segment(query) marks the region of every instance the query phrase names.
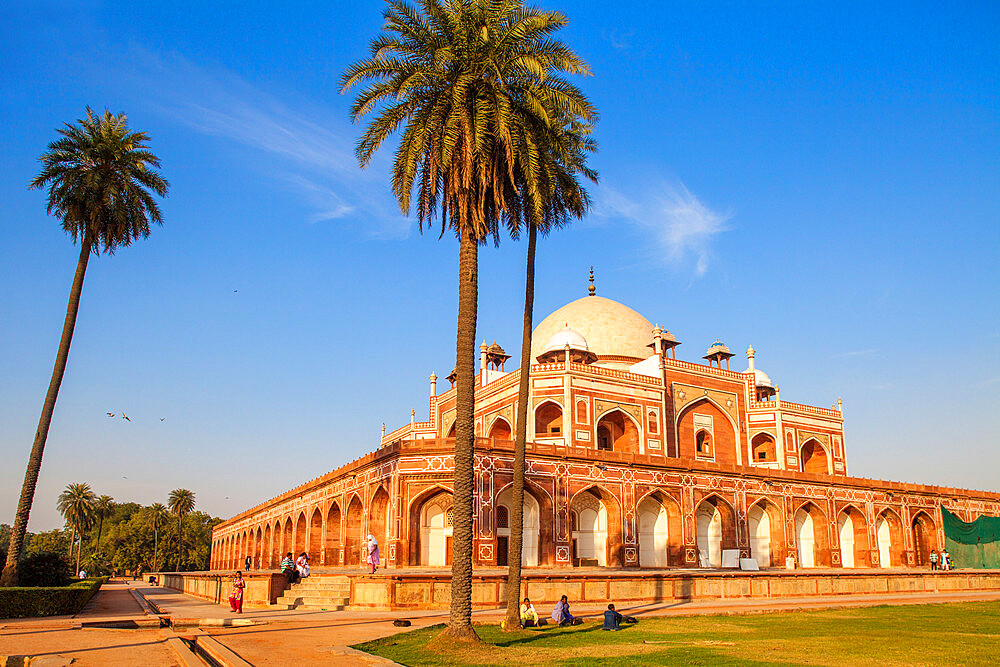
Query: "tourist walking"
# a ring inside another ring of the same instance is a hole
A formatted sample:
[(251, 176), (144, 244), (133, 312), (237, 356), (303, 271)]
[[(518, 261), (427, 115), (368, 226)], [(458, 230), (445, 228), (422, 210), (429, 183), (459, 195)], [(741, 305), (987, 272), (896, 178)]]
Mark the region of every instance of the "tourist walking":
[(309, 558), (307, 552), (302, 552), (296, 561), (296, 567), (297, 573), (300, 579), (308, 577), (310, 573)]
[(936, 550), (931, 550), (929, 555), (929, 559), (932, 571), (937, 570), (938, 568), (938, 560), (939, 556)]
[(377, 568), (380, 563), (380, 552), (378, 543), (373, 535), (369, 534), (367, 538), (367, 554), (366, 563), (371, 567), (370, 574), (375, 574)]
[(231, 607), (231, 611), (235, 613), (242, 613), (243, 595), (245, 584), (241, 571), (236, 571), (235, 575), (232, 581), (232, 588), (229, 596), (229, 600)]
[(292, 552), (287, 552), (281, 563), (281, 570), (283, 574), (285, 574), (289, 584), (295, 584), (299, 579), (299, 574), (292, 556)]
[(623, 616), (615, 610), (614, 604), (609, 604), (607, 609), (604, 613), (604, 619), (603, 630), (619, 631), (620, 627), (620, 624), (623, 620)]
[(252, 558), (249, 554), (245, 558), (245, 568), (243, 568), (247, 571), (250, 571), (252, 567)]
[(567, 596), (562, 594), (560, 601), (556, 605), (551, 615), (552, 620), (559, 625), (576, 625), (582, 623), (582, 619), (579, 619), (571, 614)]
[(539, 618), (537, 613), (529, 598), (526, 597), (520, 607), (520, 618), (522, 628), (533, 627), (539, 625)]

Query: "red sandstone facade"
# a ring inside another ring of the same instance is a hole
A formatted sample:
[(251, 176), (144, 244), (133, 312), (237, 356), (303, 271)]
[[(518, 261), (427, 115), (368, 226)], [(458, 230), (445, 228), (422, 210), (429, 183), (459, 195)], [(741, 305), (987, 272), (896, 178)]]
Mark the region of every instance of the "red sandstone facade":
[[(822, 408), (786, 402), (748, 352), (750, 367), (743, 373), (729, 370), (730, 351), (716, 340), (699, 364), (676, 360), (676, 339), (624, 305), (591, 295), (571, 303), (546, 318), (535, 330), (529, 407), (523, 563), (527, 566), (718, 567), (731, 557), (756, 558), (762, 567), (783, 566), (790, 555), (800, 567), (899, 567), (926, 564), (930, 550), (943, 548), (940, 505), (969, 521), (982, 514), (1000, 515), (1000, 494), (848, 477), (841, 408)], [(432, 374), (428, 421), (412, 422), (383, 436), (380, 449), (217, 525), (213, 532), (212, 569), (240, 568), (248, 554), (257, 568), (275, 568), (284, 552), (310, 552), (314, 566), (359, 566), (365, 535), (378, 538), (387, 567), (449, 566), (455, 388), (439, 394)], [(476, 397), (475, 563), (483, 567), (507, 565), (514, 420), (520, 371), (504, 372), (507, 355), (497, 346), (483, 345)]]

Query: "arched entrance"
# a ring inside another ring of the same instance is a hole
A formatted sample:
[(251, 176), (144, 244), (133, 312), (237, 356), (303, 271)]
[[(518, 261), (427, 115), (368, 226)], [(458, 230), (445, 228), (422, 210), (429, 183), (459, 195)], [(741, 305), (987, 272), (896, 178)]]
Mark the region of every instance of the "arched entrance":
[(829, 474), (829, 470), (828, 459), (826, 451), (820, 443), (814, 439), (809, 439), (803, 445), (800, 452), (801, 468), (803, 472), (818, 474)]
[(429, 566), (447, 566), (451, 564), (451, 545), (453, 529), (452, 512), (452, 494), (442, 490), (426, 500), (419, 509), (419, 564)]
[(511, 427), (507, 420), (501, 417), (494, 421), (489, 431), (488, 438), (499, 440), (511, 440), (513, 436)]
[(919, 566), (930, 566), (930, 561), (929, 556), (931, 551), (936, 549), (936, 530), (934, 522), (926, 512), (921, 511), (914, 516), (912, 522), (916, 564)]
[[(538, 502), (526, 487), (523, 502), (523, 518), (522, 565), (532, 567), (539, 565), (540, 543), (540, 507)], [(511, 536), (511, 521), (514, 505), (511, 487), (507, 487), (497, 497), (496, 525), (497, 543), (497, 566), (505, 566), (509, 564)]]
[(253, 538), (251, 556), (251, 565), (257, 569), (261, 569), (261, 560), (260, 556), (261, 550), (261, 543), (262, 533), (260, 527), (257, 527), (252, 533)]
[(892, 510), (886, 509), (878, 517), (876, 521), (876, 533), (880, 564), (881, 568), (900, 567), (904, 565), (902, 542), (902, 526), (898, 517)]
[(597, 449), (628, 453), (639, 453), (639, 436), (638, 429), (632, 419), (621, 410), (615, 409), (601, 417), (597, 423)]
[[(384, 487), (379, 487), (372, 500), (369, 515), (369, 534), (373, 535), (380, 546), (380, 557), (384, 563), (388, 555), (388, 547), (387, 534), (389, 506), (389, 497)], [(367, 552), (363, 554), (367, 559)]]
[(829, 552), (828, 529), (825, 516), (814, 503), (808, 502), (801, 506), (795, 514), (796, 540), (798, 545), (799, 561), (799, 567), (807, 568), (829, 566)]
[(608, 508), (598, 492), (589, 489), (578, 494), (573, 499), (570, 506), (571, 530), (574, 564), (585, 563), (608, 566)]
[(862, 513), (851, 505), (841, 511), (838, 517), (838, 530), (840, 546), (841, 564), (843, 568), (858, 568), (867, 566), (869, 548), (867, 523)]
[(293, 530), (291, 517), (285, 517), (284, 528), (282, 535), (282, 554), (278, 557), (279, 562), (283, 558), (285, 553), (292, 552), (294, 548), (293, 541)]
[(639, 553), (639, 567), (667, 567), (669, 563), (669, 527), (670, 523), (667, 511), (658, 499), (648, 495), (638, 505), (636, 510), (638, 527)]
[(309, 534), (309, 542), (308, 553), (310, 558), (314, 564), (319, 564), (321, 559), (322, 547), (322, 514), (319, 508), (315, 508), (310, 519)]
[(325, 547), (325, 564), (330, 565), (336, 565), (340, 564), (341, 558), (341, 512), (338, 504), (334, 501), (328, 510), (327, 515), (326, 540)]
[(735, 515), (730, 505), (718, 496), (712, 495), (701, 501), (697, 507), (695, 514), (697, 530), (697, 543), (700, 567), (722, 567), (722, 550), (736, 548)]
[[(751, 558), (755, 559), (760, 567), (770, 567), (779, 565), (781, 560), (780, 545), (781, 518), (777, 508), (772, 502), (762, 499), (753, 504), (747, 513), (748, 526)], [(772, 530), (777, 532), (779, 539), (772, 541)]]
[(346, 515), (346, 540), (345, 547), (346, 565), (360, 565), (362, 561), (361, 552), (363, 537), (362, 535), (363, 513), (362, 503), (356, 493), (352, 498), (348, 505)]
[(297, 558), (300, 553), (306, 551), (306, 537), (307, 539), (306, 530), (307, 523), (305, 513), (301, 511), (296, 522), (294, 556)]

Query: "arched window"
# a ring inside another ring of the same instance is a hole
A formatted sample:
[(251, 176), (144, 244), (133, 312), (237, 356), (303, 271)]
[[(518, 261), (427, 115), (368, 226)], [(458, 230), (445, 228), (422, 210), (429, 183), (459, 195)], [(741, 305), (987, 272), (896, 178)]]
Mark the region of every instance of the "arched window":
[(770, 434), (764, 433), (759, 433), (752, 440), (752, 457), (753, 461), (758, 463), (765, 462), (777, 462), (776, 447), (774, 439)]
[(508, 508), (502, 504), (497, 507), (497, 519), (496, 521), (498, 529), (503, 528), (509, 528), (509, 515)]
[(576, 421), (579, 423), (584, 424), (588, 423), (588, 405), (587, 401), (581, 400), (576, 403)]
[(710, 433), (704, 430), (699, 430), (696, 435), (696, 451), (699, 456), (708, 457), (712, 457), (712, 437)]
[(658, 430), (658, 421), (657, 416), (655, 411), (649, 410), (647, 417), (647, 429), (648, 433), (653, 435), (657, 434)]
[(446, 526), (453, 526), (453, 508), (448, 508), (446, 515)]
[(543, 404), (536, 410), (535, 417), (535, 433), (536, 437), (557, 437), (562, 435), (562, 410), (559, 405), (550, 401)]

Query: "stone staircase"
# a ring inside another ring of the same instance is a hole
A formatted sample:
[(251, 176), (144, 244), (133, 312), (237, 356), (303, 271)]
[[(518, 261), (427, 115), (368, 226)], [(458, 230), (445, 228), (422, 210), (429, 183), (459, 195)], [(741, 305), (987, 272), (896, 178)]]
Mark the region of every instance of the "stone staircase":
[(350, 603), (350, 578), (342, 575), (327, 575), (317, 574), (293, 584), (285, 590), (282, 596), (278, 598), (275, 606), (279, 608), (335, 611), (345, 610)]

